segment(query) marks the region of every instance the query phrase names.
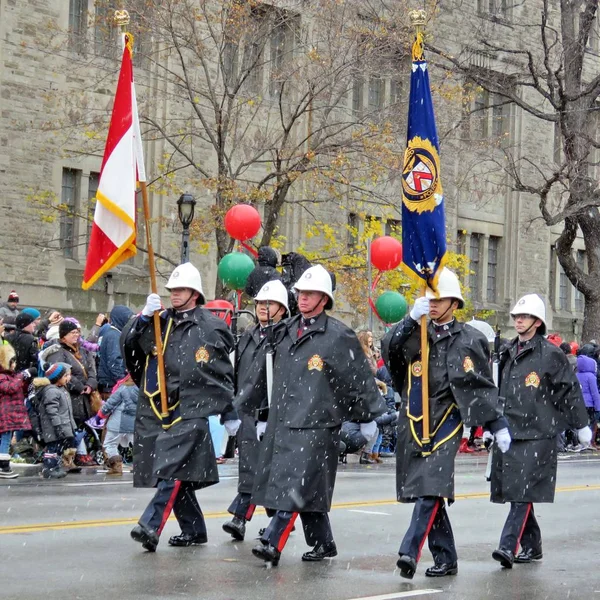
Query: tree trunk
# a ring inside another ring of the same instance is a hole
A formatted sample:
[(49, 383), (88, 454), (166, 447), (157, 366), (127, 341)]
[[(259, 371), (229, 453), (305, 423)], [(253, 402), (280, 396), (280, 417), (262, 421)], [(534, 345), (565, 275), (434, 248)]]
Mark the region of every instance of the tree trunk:
[[(235, 242), (228, 234), (224, 228), (220, 215), (225, 214), (228, 204), (221, 191), (217, 190), (215, 198), (216, 218), (215, 235), (217, 251), (217, 265), (224, 256), (233, 250)], [(215, 284), (215, 298), (224, 298), (228, 290), (217, 276)]]
[(279, 182), (272, 199), (266, 206), (265, 216), (263, 224), (263, 234), (259, 246), (266, 246), (270, 245), (278, 223), (279, 216), (291, 185), (291, 181), (287, 177), (284, 181)]
[(599, 341), (600, 337), (600, 297), (594, 297), (592, 298), (586, 298), (584, 312), (584, 318), (581, 342), (584, 343), (592, 340)]

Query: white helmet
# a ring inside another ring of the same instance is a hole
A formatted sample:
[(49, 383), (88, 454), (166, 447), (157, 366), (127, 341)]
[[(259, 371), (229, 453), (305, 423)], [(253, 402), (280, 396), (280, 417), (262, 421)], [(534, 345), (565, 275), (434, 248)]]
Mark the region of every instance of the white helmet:
[(461, 291), (459, 281), (455, 273), (444, 266), (439, 276), (437, 288), (438, 292), (437, 296), (429, 287), (426, 292), (426, 297), (430, 299), (444, 299), (449, 298), (456, 299), (459, 303), (458, 308), (460, 309), (464, 307), (464, 300)]
[(205, 304), (205, 298), (202, 286), (201, 276), (197, 268), (189, 261), (178, 266), (172, 273), (166, 286), (166, 289), (171, 290), (175, 288), (188, 288), (196, 291), (200, 293), (199, 304)]
[(494, 342), (496, 335), (493, 329), (487, 322), (480, 320), (473, 319), (466, 324), (481, 332), (486, 338), (489, 343)]
[(289, 314), (288, 297), (288, 292), (283, 283), (279, 280), (272, 280), (263, 285), (254, 299), (256, 301), (273, 301), (279, 303), (286, 309), (286, 313)]
[(295, 284), (293, 288), (296, 291), (317, 291), (325, 293), (329, 298), (329, 300), (325, 306), (325, 309), (332, 309), (334, 300), (332, 286), (332, 280), (330, 275), (322, 265), (315, 265), (306, 270)]
[(520, 299), (516, 304), (510, 314), (513, 318), (517, 315), (529, 315), (542, 321), (543, 325), (538, 328), (538, 332), (543, 335), (546, 333), (546, 311), (544, 302), (540, 296), (536, 294), (527, 294)]

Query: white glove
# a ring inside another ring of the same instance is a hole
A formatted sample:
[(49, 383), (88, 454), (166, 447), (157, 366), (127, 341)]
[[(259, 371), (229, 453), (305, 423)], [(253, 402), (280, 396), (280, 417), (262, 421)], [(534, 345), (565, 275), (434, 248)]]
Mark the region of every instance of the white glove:
[(235, 436), (241, 424), (241, 420), (238, 419), (234, 420), (225, 421), (224, 426), (229, 436)]
[(507, 452), (510, 446), (511, 442), (511, 438), (509, 430), (507, 428), (503, 428), (496, 432), (494, 436), (495, 443), (502, 453)]
[(409, 315), (411, 319), (415, 321), (420, 322), (421, 317), (429, 314), (429, 299), (425, 297), (419, 297), (415, 302), (411, 310)]
[(366, 438), (367, 442), (373, 438), (378, 432), (378, 427), (376, 421), (372, 421), (368, 423), (360, 423), (360, 434)]
[(488, 441), (493, 441), (494, 437), (492, 433), (488, 430), (485, 430), (483, 433), (483, 437), (482, 437), (484, 444)]
[(262, 436), (264, 435), (267, 427), (267, 422), (262, 421), (258, 421), (256, 425), (257, 438), (260, 442)]
[(592, 429), (588, 426), (586, 426), (577, 430), (578, 439), (579, 443), (585, 446), (590, 446), (592, 439)]
[(161, 299), (158, 294), (152, 293), (147, 298), (146, 304), (142, 311), (142, 315), (149, 317), (153, 316), (154, 313), (162, 308), (161, 303)]

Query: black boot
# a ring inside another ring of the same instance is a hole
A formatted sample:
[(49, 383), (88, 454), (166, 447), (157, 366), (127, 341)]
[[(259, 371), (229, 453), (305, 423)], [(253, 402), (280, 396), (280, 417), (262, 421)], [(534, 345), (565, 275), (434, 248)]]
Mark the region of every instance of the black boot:
[(18, 474), (14, 472), (11, 468), (10, 463), (10, 455), (6, 454), (6, 455), (2, 454), (4, 455), (0, 455), (0, 479), (13, 479), (18, 477)]
[(397, 562), (397, 566), (400, 570), (400, 575), (404, 578), (411, 579), (413, 578), (417, 568), (417, 561), (413, 558), (407, 555), (400, 555), (400, 556)]
[(171, 537), (168, 542), (169, 545), (179, 547), (186, 547), (195, 545), (199, 545), (207, 543), (207, 534), (193, 534), (183, 533), (179, 535)]
[(543, 559), (543, 554), (541, 550), (535, 551), (531, 549), (522, 550), (515, 557), (513, 562), (523, 564), (528, 564), (535, 561), (539, 561)]
[(458, 568), (457, 563), (449, 564), (445, 563), (441, 563), (429, 568), (425, 572), (425, 576), (430, 577), (442, 577), (452, 575), (456, 575), (458, 572)]
[(232, 520), (223, 524), (222, 526), (223, 530), (231, 535), (234, 540), (239, 541), (243, 541), (245, 537), (245, 520), (241, 518), (234, 516)]
[(137, 542), (141, 543), (143, 548), (149, 552), (155, 552), (159, 541), (159, 536), (155, 531), (144, 525), (139, 523), (131, 530), (130, 534), (131, 538)]
[(371, 459), (369, 454), (365, 452), (362, 452), (359, 460), (359, 464), (376, 464), (376, 462)]
[(302, 561), (314, 562), (321, 561), (326, 558), (332, 558), (338, 555), (337, 548), (335, 542), (331, 542), (323, 544), (319, 544), (310, 551), (302, 555)]
[(512, 551), (500, 548), (493, 551), (492, 556), (493, 559), (501, 563), (502, 567), (508, 569), (512, 569), (513, 564), (514, 560), (514, 555)]
[(281, 557), (281, 553), (273, 546), (269, 544), (264, 544), (261, 542), (255, 546), (252, 550), (252, 554), (266, 562), (272, 563), (272, 566), (277, 566)]

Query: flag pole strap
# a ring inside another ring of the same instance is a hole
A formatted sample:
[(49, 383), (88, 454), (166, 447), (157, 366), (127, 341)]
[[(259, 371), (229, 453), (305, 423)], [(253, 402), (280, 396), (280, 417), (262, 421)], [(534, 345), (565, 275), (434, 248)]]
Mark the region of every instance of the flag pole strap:
[[(420, 336), (421, 338), (421, 357), (422, 373), (421, 377), (422, 395), (423, 436), (422, 441), (424, 445), (430, 443), (430, 422), (429, 399), (429, 381), (428, 377), (429, 365), (429, 354), (427, 328), (427, 318), (424, 314), (421, 318)], [(425, 284), (422, 289), (422, 295), (426, 296), (427, 285)]]

